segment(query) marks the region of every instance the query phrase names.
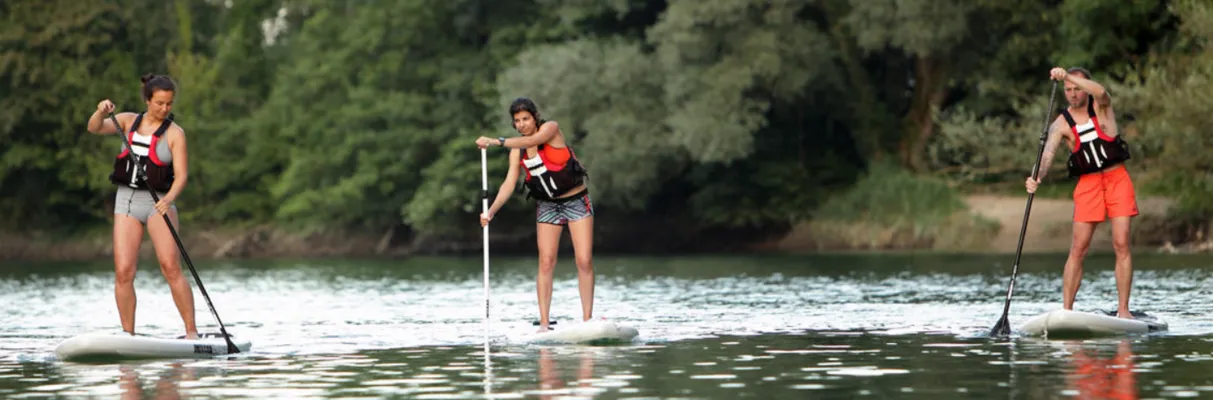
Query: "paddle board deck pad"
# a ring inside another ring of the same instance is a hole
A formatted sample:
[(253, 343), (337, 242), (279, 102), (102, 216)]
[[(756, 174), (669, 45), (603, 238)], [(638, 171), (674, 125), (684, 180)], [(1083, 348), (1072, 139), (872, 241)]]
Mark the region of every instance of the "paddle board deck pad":
[(1109, 336), (1129, 334), (1143, 334), (1168, 330), (1168, 325), (1165, 321), (1142, 312), (1131, 312), (1134, 319), (1117, 318), (1114, 312), (1089, 312), (1066, 310), (1062, 309), (1043, 313), (1028, 320), (1020, 330), (1026, 335), (1058, 338), (1063, 337), (1076, 337)]
[[(58, 345), (54, 351), (59, 360), (91, 360), (145, 358), (205, 358), (229, 354), (227, 343), (219, 333), (200, 334), (200, 339), (168, 338), (161, 338), (142, 335), (132, 335), (125, 333), (88, 333), (69, 338)], [(232, 340), (240, 352), (247, 352), (251, 347), (251, 342), (233, 336)]]
[(629, 342), (638, 336), (638, 331), (632, 327), (603, 320), (567, 324), (558, 328), (549, 326), (550, 330), (546, 332), (530, 334), (525, 341), (533, 344), (601, 344), (624, 343)]

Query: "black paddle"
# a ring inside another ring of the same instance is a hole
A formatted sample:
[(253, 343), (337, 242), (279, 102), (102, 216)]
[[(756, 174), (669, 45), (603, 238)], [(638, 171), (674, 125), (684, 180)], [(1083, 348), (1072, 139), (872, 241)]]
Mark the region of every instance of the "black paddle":
[[(1010, 324), (1008, 318), (1009, 310), (1021, 255), (1032, 202), (1034, 197), (1034, 193), (1029, 193), (1022, 222), (1013, 269), (1002, 315), (990, 332), (990, 336), (1006, 336), (1010, 334)], [(1042, 158), (1047, 139), (1049, 123), (1057, 87), (1059, 82), (1054, 80), (1045, 116), (1044, 125), (1039, 141), (1038, 157), (1031, 175), (1033, 180), (1037, 179)]]
[[(227, 354), (233, 354), (241, 352), (231, 339), (217, 313), (205, 289), (200, 277), (196, 271), (176, 230), (167, 214), (161, 214), (176, 243), (179, 250), (210, 310), (217, 322), (221, 332), (227, 344)], [(142, 181), (147, 190), (151, 195), (154, 202), (158, 203), (160, 200), (156, 192), (147, 181), (144, 171), (139, 162), (139, 156), (132, 151), (128, 152), (135, 164), (136, 181)], [(118, 137), (125, 141), (127, 133), (111, 111), (109, 116), (118, 133)], [(149, 147), (149, 152), (156, 150)]]

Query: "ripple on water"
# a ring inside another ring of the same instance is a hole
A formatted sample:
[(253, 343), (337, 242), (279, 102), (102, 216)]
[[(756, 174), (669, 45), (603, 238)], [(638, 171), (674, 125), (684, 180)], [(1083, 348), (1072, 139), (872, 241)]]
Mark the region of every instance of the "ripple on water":
[[(518, 343), (535, 315), (533, 260), (494, 261), (491, 370), (482, 364), (483, 314), (479, 260), (417, 260), (373, 266), (360, 263), (204, 266), (207, 287), (230, 332), (254, 340), (254, 352), (231, 359), (180, 363), (136, 362), (97, 366), (58, 362), (47, 356), (57, 342), (84, 331), (115, 329), (111, 274), (93, 271), (0, 278), (0, 305), (7, 324), (0, 325), (0, 392), (5, 397), (119, 397), (139, 387), (145, 397), (298, 397), (519, 398), (544, 395), (666, 398), (799, 397), (847, 397), (896, 393), (922, 397), (954, 392), (977, 398), (1050, 398), (1062, 393), (1085, 395), (1074, 383), (1087, 371), (1129, 371), (1141, 397), (1197, 397), (1213, 393), (1204, 374), (1213, 362), (1208, 346), (1213, 328), (1213, 275), (1207, 265), (1167, 267), (1163, 258), (1141, 257), (1135, 276), (1135, 301), (1171, 322), (1171, 333), (1128, 341), (1129, 356), (1117, 356), (1119, 341), (1041, 342), (1032, 340), (990, 341), (983, 336), (1002, 311), (1000, 293), (1005, 293), (1006, 260), (928, 258), (920, 263), (916, 257), (887, 263), (840, 258), (645, 260), (595, 259), (601, 273), (595, 314), (639, 327), (642, 340), (629, 346), (536, 348)], [(180, 320), (157, 271), (141, 268), (137, 275), (140, 331), (165, 336), (180, 334)], [(1011, 322), (1057, 307), (1058, 270), (1031, 267), (1058, 264), (1054, 258), (1026, 263), (1017, 283)], [(561, 264), (553, 295), (553, 317), (565, 323), (579, 316), (575, 275)], [(1112, 272), (1093, 268), (1084, 281), (1082, 303), (1093, 308), (1116, 303)], [(214, 329), (204, 306), (197, 315), (204, 329)]]

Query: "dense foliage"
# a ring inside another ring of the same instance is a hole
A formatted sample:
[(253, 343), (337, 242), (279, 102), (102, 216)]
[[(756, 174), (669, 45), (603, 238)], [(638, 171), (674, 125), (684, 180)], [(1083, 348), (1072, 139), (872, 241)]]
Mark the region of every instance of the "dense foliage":
[[(181, 87), (174, 111), (190, 142), (191, 180), (180, 201), (186, 220), (207, 224), (275, 223), (302, 228), (335, 227), (373, 230), (403, 225), (422, 235), (474, 234), (481, 174), (475, 137), (512, 135), (504, 105), (519, 95), (536, 99), (545, 117), (559, 122), (590, 171), (597, 205), (627, 213), (675, 215), (705, 226), (774, 226), (823, 216), (816, 211), (833, 196), (841, 200), (872, 165), (893, 165), (894, 174), (940, 175), (958, 183), (1017, 181), (1030, 169), (1048, 91), (1048, 67), (1084, 65), (1111, 88), (1125, 121), (1132, 119), (1139, 161), (1160, 178), (1157, 190), (1179, 196), (1190, 213), (1213, 212), (1213, 145), (1200, 129), (1208, 126), (1213, 60), (1209, 52), (1211, 6), (1200, 1), (994, 0), (399, 0), (333, 1), (311, 0), (123, 0), (102, 3), (59, 0), (11, 0), (0, 4), (0, 221), (10, 229), (50, 226), (82, 227), (104, 223), (109, 184), (106, 177), (117, 139), (87, 135), (84, 124), (100, 99), (111, 98), (125, 111), (142, 111), (137, 78), (145, 72), (171, 73)], [(494, 147), (489, 152), (490, 188), (505, 175), (506, 153)], [(857, 203), (835, 200), (828, 218), (863, 218)], [(882, 193), (872, 204), (897, 201), (898, 192), (871, 187), (861, 193)], [(520, 214), (528, 210), (518, 195), (507, 210)]]

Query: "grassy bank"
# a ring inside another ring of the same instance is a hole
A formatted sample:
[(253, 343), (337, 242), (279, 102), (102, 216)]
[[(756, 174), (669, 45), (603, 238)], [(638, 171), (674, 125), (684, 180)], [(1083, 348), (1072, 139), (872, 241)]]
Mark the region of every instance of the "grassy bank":
[(914, 248), (951, 249), (969, 249), (980, 248), (998, 233), (999, 225), (997, 221), (969, 212), (963, 196), (945, 181), (929, 177), (917, 176), (894, 166), (876, 165), (850, 189), (828, 199), (814, 215), (813, 219), (798, 229), (794, 229), (788, 240), (793, 242), (801, 240), (800, 246), (819, 249), (905, 249)]
[[(600, 210), (595, 229), (595, 253), (650, 253), (661, 254), (733, 251), (803, 251), (848, 250), (870, 251), (918, 249), (972, 252), (1013, 252), (1016, 246), (1026, 198), (1021, 185), (1005, 184), (958, 188), (939, 178), (911, 174), (893, 166), (875, 166), (849, 189), (826, 199), (810, 220), (793, 224), (791, 228), (707, 229), (673, 216), (626, 215)], [(416, 238), (404, 227), (373, 231), (350, 229), (324, 229), (305, 231), (268, 224), (231, 226), (186, 226), (180, 233), (192, 259), (356, 257), (398, 257), (416, 254), (477, 254), (480, 250), (479, 230), (472, 225), (463, 239)], [(109, 225), (103, 225), (72, 232), (0, 232), (0, 260), (64, 260), (105, 259), (113, 256)], [(1163, 196), (1139, 196), (1140, 216), (1134, 219), (1134, 245), (1201, 252), (1209, 248), (1198, 224), (1171, 213), (1173, 201)], [(1072, 206), (1069, 196), (1070, 185), (1051, 184), (1035, 198), (1024, 247), (1026, 252), (1063, 252), (1069, 247)], [(532, 215), (501, 215), (492, 230), (491, 245), (494, 253), (533, 254), (535, 242)], [(1108, 223), (1100, 225), (1091, 247), (1096, 251), (1111, 249)], [(154, 256), (147, 237), (141, 251), (146, 260)], [(568, 234), (562, 235), (562, 254), (571, 254)]]

